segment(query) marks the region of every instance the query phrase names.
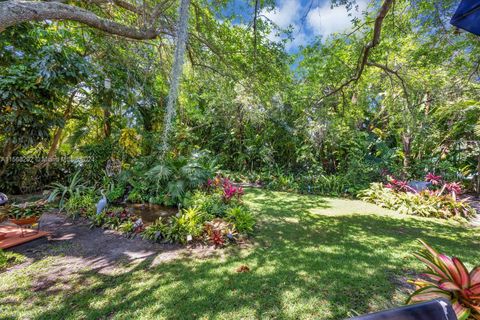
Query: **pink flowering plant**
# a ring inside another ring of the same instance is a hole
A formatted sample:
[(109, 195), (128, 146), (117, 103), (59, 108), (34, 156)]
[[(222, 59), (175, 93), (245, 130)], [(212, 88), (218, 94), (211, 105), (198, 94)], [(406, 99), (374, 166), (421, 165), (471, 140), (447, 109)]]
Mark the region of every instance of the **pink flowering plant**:
[(229, 179), (224, 179), (222, 187), (223, 187), (223, 194), (225, 201), (229, 201), (233, 198), (237, 198), (239, 201), (242, 196), (243, 196), (244, 192), (243, 193), (243, 188), (238, 186), (238, 187), (233, 185)]
[(458, 258), (439, 253), (425, 242), (420, 241), (424, 249), (415, 254), (415, 257), (425, 264), (426, 271), (421, 278), (409, 282), (415, 286), (415, 290), (410, 296), (407, 303), (416, 303), (431, 300), (437, 298), (443, 298), (451, 301), (454, 310), (459, 320), (480, 320), (480, 264), (469, 271), (463, 263)]
[(241, 197), (243, 196), (244, 192), (243, 188), (239, 186), (235, 186), (230, 179), (218, 175), (218, 176), (213, 179), (208, 179), (206, 184), (206, 188), (209, 192), (220, 193), (222, 194), (223, 199), (225, 203), (229, 203), (233, 200), (241, 201)]
[(475, 210), (470, 206), (468, 197), (462, 199), (458, 196), (463, 192), (461, 184), (457, 182), (448, 182), (440, 176), (429, 172), (425, 177), (424, 182), (409, 182), (388, 176), (388, 183), (384, 184), (380, 183), (374, 183), (367, 189), (362, 191), (358, 194), (361, 199), (402, 213), (407, 214), (448, 219), (452, 218), (459, 219), (469, 219), (475, 215)]
[(439, 185), (442, 181), (442, 177), (440, 176), (438, 176), (432, 173), (428, 173), (425, 177), (425, 181), (431, 183), (433, 185)]
[(407, 181), (405, 181), (394, 179), (392, 178), (389, 183), (386, 184), (385, 187), (396, 191), (405, 192), (417, 192), (413, 188), (409, 186)]

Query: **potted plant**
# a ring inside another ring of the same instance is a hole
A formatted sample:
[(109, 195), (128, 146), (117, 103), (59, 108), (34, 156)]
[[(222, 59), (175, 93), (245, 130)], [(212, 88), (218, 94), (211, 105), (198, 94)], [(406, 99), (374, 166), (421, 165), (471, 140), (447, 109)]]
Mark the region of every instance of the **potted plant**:
[(25, 203), (21, 205), (10, 205), (8, 217), (11, 222), (17, 225), (31, 225), (37, 223), (40, 217), (45, 210), (45, 206), (44, 202), (35, 202), (31, 203)]

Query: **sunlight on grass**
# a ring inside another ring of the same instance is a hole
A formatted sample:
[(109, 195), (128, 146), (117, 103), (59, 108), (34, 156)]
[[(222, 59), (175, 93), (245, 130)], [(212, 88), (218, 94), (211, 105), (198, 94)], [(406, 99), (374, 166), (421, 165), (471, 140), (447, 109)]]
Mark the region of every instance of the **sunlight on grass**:
[[(410, 256), (419, 248), (416, 238), (425, 239), (440, 250), (459, 257), (470, 264), (480, 260), (478, 231), (442, 221), (396, 215), (389, 211), (357, 201), (325, 198), (259, 190), (248, 190), (245, 198), (254, 209), (259, 220), (252, 247), (246, 250), (225, 250), (225, 256), (201, 259), (189, 258), (176, 260), (151, 267), (152, 258), (137, 265), (129, 272), (112, 275), (101, 274), (94, 271), (82, 272), (62, 281), (69, 283), (73, 289), (63, 290), (59, 287), (48, 293), (31, 291), (38, 281), (38, 275), (44, 273), (55, 261), (55, 256), (35, 262), (27, 268), (0, 274), (0, 301), (3, 314), (15, 318), (58, 319), (99, 318), (132, 319), (251, 319), (255, 318), (322, 319), (337, 319), (404, 304), (407, 290), (400, 285), (408, 274), (422, 266)], [(241, 265), (248, 265), (251, 271), (247, 273), (237, 273), (236, 269)]]

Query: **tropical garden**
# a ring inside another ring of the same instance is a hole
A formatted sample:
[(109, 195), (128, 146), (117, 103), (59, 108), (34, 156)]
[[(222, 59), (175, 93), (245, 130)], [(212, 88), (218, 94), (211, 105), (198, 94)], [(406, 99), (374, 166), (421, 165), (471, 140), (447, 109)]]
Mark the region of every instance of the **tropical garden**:
[[(459, 320), (480, 319), (480, 40), (479, 36), (449, 24), (461, 1), (447, 0), (252, 0), (32, 1), (8, 0), (0, 2), (0, 249), (0, 303), (0, 319), (341, 319), (438, 298), (449, 300)], [(19, 245), (6, 246), (10, 230), (20, 228)]]

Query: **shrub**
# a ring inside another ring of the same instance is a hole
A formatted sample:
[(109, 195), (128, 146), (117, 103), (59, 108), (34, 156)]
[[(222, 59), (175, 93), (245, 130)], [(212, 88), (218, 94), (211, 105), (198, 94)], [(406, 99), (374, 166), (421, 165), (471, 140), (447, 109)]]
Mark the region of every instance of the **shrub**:
[(94, 212), (94, 208), (97, 201), (94, 193), (90, 191), (83, 194), (75, 194), (66, 201), (65, 207), (66, 213), (72, 216), (85, 215), (89, 216), (89, 211)]
[(92, 161), (85, 161), (82, 165), (82, 176), (88, 181), (96, 181), (101, 180), (103, 174), (106, 167), (107, 163), (111, 158), (114, 152), (115, 146), (110, 139), (105, 139), (97, 143), (97, 142), (81, 146), (79, 148), (82, 154), (88, 159), (92, 159)]
[(118, 229), (119, 226), (124, 223), (129, 221), (134, 222), (138, 220), (138, 217), (127, 210), (123, 208), (119, 207), (121, 208), (113, 208), (107, 211), (105, 215), (105, 220), (103, 224), (104, 227), (112, 229)]
[(299, 190), (299, 186), (293, 174), (285, 174), (279, 173), (281, 174), (274, 175), (265, 179), (267, 181), (266, 186), (268, 189), (280, 191), (295, 191)]
[(231, 208), (227, 210), (227, 221), (233, 223), (237, 231), (241, 233), (249, 233), (253, 232), (253, 229), (255, 225), (255, 220), (252, 214), (243, 206), (237, 206)]
[(209, 177), (213, 176), (212, 168), (203, 156), (194, 153), (189, 157), (166, 158), (162, 163), (156, 165), (148, 170), (145, 174), (145, 178), (150, 184), (149, 192), (155, 198), (159, 195), (167, 195), (163, 204), (170, 205), (183, 202), (183, 198), (188, 191), (193, 191), (205, 183)]
[(52, 202), (58, 199), (59, 201), (58, 205), (61, 212), (64, 209), (66, 201), (72, 196), (82, 194), (80, 193), (86, 189), (86, 187), (80, 175), (80, 171), (72, 176), (67, 184), (63, 184), (58, 182), (52, 184), (51, 187), (52, 187), (48, 199), (49, 202)]
[(160, 242), (163, 240), (168, 240), (168, 237), (169, 229), (168, 225), (164, 224), (161, 219), (159, 219), (154, 223), (146, 227), (141, 236), (145, 239), (156, 242)]
[(118, 208), (112, 208), (108, 211), (98, 214), (97, 215), (93, 209), (89, 212), (88, 216), (91, 222), (91, 227), (101, 227), (111, 229), (118, 230), (127, 234), (131, 236), (138, 234), (144, 231), (144, 226), (142, 221), (135, 215), (131, 213), (126, 209), (120, 207)]
[(185, 198), (184, 205), (186, 207), (197, 207), (201, 211), (212, 217), (224, 217), (225, 213), (229, 206), (223, 201), (223, 197), (221, 193), (209, 193), (202, 191), (197, 191), (193, 194)]
[(451, 301), (456, 314), (459, 320), (474, 319), (480, 319), (480, 266), (477, 266), (469, 272), (461, 261), (455, 257), (451, 258), (443, 254), (440, 254), (427, 244), (421, 241), (425, 249), (415, 254), (418, 259), (427, 265), (428, 271), (424, 274), (422, 279), (411, 281), (415, 286), (416, 290), (409, 298), (407, 303), (414, 303), (431, 300), (435, 298), (445, 298)]
[(425, 181), (428, 182), (429, 182), (433, 185), (439, 185), (441, 183), (442, 179), (442, 177), (440, 176), (438, 176), (432, 173), (428, 173), (425, 177)]
[(179, 217), (172, 218), (170, 238), (172, 240), (177, 240), (183, 243), (187, 242), (187, 237), (190, 236), (193, 238), (199, 237), (202, 233), (203, 229), (203, 225), (206, 219), (205, 215), (196, 207), (191, 207), (193, 208), (184, 209)]
[(153, 241), (160, 242), (167, 242), (174, 243), (176, 242), (185, 243), (190, 240), (197, 239), (201, 236), (204, 230), (204, 224), (207, 216), (196, 207), (191, 207), (193, 208), (184, 209), (178, 217), (171, 217), (165, 224), (160, 218), (153, 224), (146, 227), (142, 234), (143, 238)]
[(104, 224), (107, 218), (106, 214), (103, 212), (99, 214), (92, 214), (90, 217), (90, 227), (102, 227)]
[[(325, 175), (321, 174), (312, 181), (311, 186), (311, 192), (307, 192), (310, 193), (328, 195), (338, 196), (343, 195), (349, 192), (349, 185), (348, 181), (345, 176), (339, 175)], [(302, 179), (305, 180), (305, 178)]]
[(109, 202), (116, 202), (114, 201), (120, 200), (125, 193), (126, 188), (122, 185), (112, 185), (112, 187), (108, 191), (106, 195), (107, 198)]
[(122, 232), (128, 236), (129, 237), (133, 237), (145, 231), (145, 228), (142, 221), (141, 223), (141, 220), (132, 221), (134, 220), (128, 220), (123, 222), (118, 226), (118, 230)]
[(346, 194), (355, 195), (358, 191), (367, 187), (369, 182), (364, 179), (357, 179), (350, 174), (325, 174), (322, 170), (317, 169), (310, 172), (293, 173), (285, 174), (278, 170), (273, 172), (266, 172), (258, 174), (250, 173), (251, 177), (244, 177), (232, 172), (232, 175), (243, 181), (248, 181), (262, 184), (266, 189), (280, 191), (297, 192), (307, 194), (314, 194), (334, 196), (348, 195)]
[(226, 240), (235, 241), (235, 237), (237, 234), (235, 228), (233, 224), (227, 221), (220, 218), (217, 218), (210, 221), (205, 224), (205, 231), (207, 240), (214, 244), (216, 246), (223, 246)]
[[(183, 200), (184, 209), (180, 211), (179, 215), (165, 219), (159, 219), (153, 224), (145, 227), (137, 224), (140, 220), (134, 215), (122, 208), (111, 208), (106, 212), (98, 215), (93, 213), (89, 214), (92, 226), (116, 229), (131, 236), (141, 233), (143, 238), (156, 242), (185, 243), (192, 240), (199, 240), (203, 239), (212, 242), (216, 245), (222, 245), (227, 241), (235, 241), (236, 230), (245, 233), (252, 232), (255, 222), (247, 207), (241, 205), (242, 189), (235, 186), (227, 179), (222, 178), (217, 185), (207, 184), (203, 191), (187, 192)], [(71, 198), (73, 203), (82, 203), (76, 196)], [(159, 194), (155, 198), (161, 198), (163, 203), (165, 203), (163, 198), (169, 195)], [(219, 219), (226, 216), (226, 219)]]
[(223, 246), (225, 241), (222, 232), (218, 230), (213, 230), (210, 236), (210, 239), (212, 243), (216, 246)]
[(238, 187), (234, 185), (230, 179), (218, 176), (213, 179), (208, 179), (206, 184), (206, 188), (209, 193), (214, 193), (221, 194), (225, 203), (229, 203), (235, 201), (240, 202), (244, 192), (242, 187)]
[(134, 188), (128, 195), (128, 196), (127, 200), (132, 203), (142, 203), (144, 200), (142, 191)]
[(240, 199), (242, 195), (243, 197), (244, 192), (242, 187), (237, 187), (232, 184), (228, 179), (225, 179), (223, 185), (223, 197), (225, 202), (229, 202), (233, 199), (241, 200)]
[(124, 233), (132, 233), (135, 229), (135, 225), (133, 221), (127, 221), (119, 225), (118, 230)]
[(446, 219), (453, 218), (464, 218), (468, 219), (474, 216), (477, 212), (468, 204), (467, 200), (460, 200), (456, 198), (454, 194), (445, 194), (441, 191), (425, 190), (421, 192), (401, 192), (403, 184), (397, 184), (397, 187), (385, 186), (380, 183), (372, 183), (368, 189), (361, 191), (358, 195), (362, 200), (370, 202), (389, 209), (395, 210), (403, 214), (417, 215), (427, 217), (433, 217)]

